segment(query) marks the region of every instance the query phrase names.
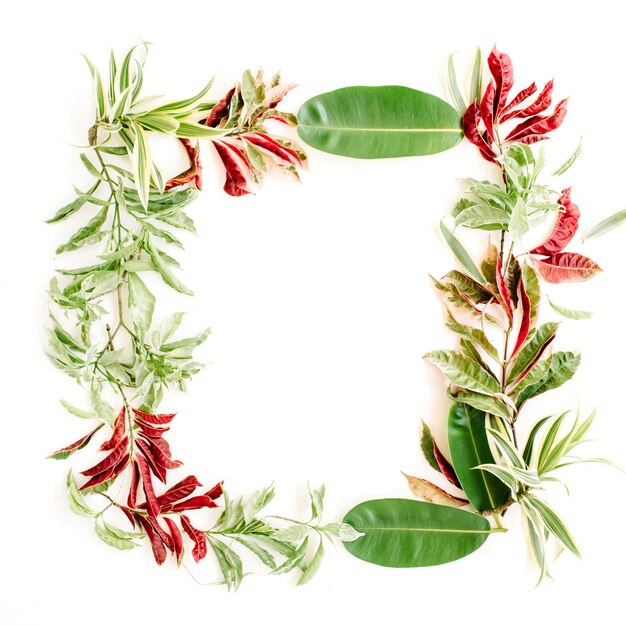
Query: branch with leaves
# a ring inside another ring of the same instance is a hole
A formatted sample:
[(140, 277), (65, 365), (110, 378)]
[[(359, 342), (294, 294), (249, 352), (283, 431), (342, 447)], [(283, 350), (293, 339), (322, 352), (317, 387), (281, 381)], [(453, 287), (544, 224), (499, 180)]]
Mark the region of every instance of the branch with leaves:
[[(136, 548), (146, 538), (159, 565), (171, 554), (182, 565), (187, 542), (196, 563), (212, 552), (229, 589), (236, 589), (245, 575), (237, 547), (251, 553), (274, 574), (301, 569), (300, 584), (308, 582), (320, 566), (326, 539), (352, 540), (360, 535), (345, 523), (322, 524), (324, 488), (310, 490), (311, 520), (301, 522), (263, 514), (274, 496), (272, 486), (261, 490), (248, 499), (231, 499), (221, 481), (208, 489), (192, 474), (172, 484), (169, 473), (178, 469), (183, 463), (173, 458), (166, 437), (176, 414), (157, 412), (169, 387), (181, 389), (202, 369), (193, 352), (209, 337), (209, 329), (190, 336), (178, 336), (184, 314), (175, 313), (160, 323), (155, 323), (156, 298), (145, 282), (145, 273), (156, 274), (168, 288), (189, 296), (194, 294), (179, 278), (180, 265), (170, 252), (184, 247), (175, 231), (196, 231), (187, 209), (203, 185), (198, 139), (210, 139), (228, 171), (225, 190), (233, 196), (250, 192), (250, 183), (260, 184), (262, 171), (283, 171), (297, 179), (297, 169), (307, 163), (305, 154), (294, 141), (268, 132), (265, 123), (296, 125), (296, 116), (275, 109), (292, 85), (283, 86), (278, 75), (267, 85), (260, 71), (254, 78), (248, 70), (224, 100), (205, 102), (212, 80), (195, 97), (162, 103), (155, 98), (141, 96), (146, 45), (140, 44), (120, 59), (111, 54), (106, 84), (95, 66), (87, 60), (95, 84), (96, 121), (89, 131), (89, 148), (79, 156), (93, 182), (85, 191), (75, 187), (76, 197), (48, 221), (52, 223), (84, 217), (84, 222), (56, 251), (57, 256), (77, 250), (93, 251), (95, 258), (91, 265), (58, 270), (50, 285), (51, 319), (48, 354), (54, 364), (88, 390), (91, 407), (85, 410), (61, 402), (71, 414), (95, 424), (84, 437), (52, 453), (51, 458), (66, 459), (83, 448), (97, 448), (99, 460), (76, 475), (70, 470), (66, 481), (70, 506), (77, 515), (93, 518), (97, 537), (121, 551)], [(173, 150), (185, 149), (190, 168), (166, 181), (150, 152), (150, 136), (156, 133), (174, 138)], [(222, 510), (207, 530), (199, 530), (189, 516), (213, 509)], [(312, 557), (308, 546), (316, 537), (319, 543)]]

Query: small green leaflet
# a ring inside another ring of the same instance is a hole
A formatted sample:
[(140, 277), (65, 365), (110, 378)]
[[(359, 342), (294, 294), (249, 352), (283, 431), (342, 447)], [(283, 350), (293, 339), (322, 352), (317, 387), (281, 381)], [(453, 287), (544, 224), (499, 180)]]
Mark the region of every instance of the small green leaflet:
[(588, 319), (593, 316), (593, 312), (587, 311), (569, 309), (555, 304), (548, 296), (548, 301), (550, 305), (556, 312), (565, 317), (569, 319), (576, 320)]
[(608, 232), (619, 226), (626, 221), (626, 208), (606, 218), (588, 230), (583, 237), (583, 241), (603, 235)]
[(448, 87), (452, 101), (459, 115), (463, 116), (467, 108), (467, 106), (459, 89), (454, 60), (454, 56), (452, 53), (448, 58)]
[(143, 337), (150, 328), (155, 305), (155, 297), (149, 290), (139, 276), (135, 273), (129, 272), (127, 277), (128, 279), (128, 302), (129, 310), (132, 315), (135, 327), (139, 335)]
[(446, 377), (453, 383), (467, 389), (481, 393), (492, 394), (502, 392), (499, 382), (488, 373), (474, 361), (457, 352), (446, 350), (428, 352), (423, 358), (427, 360), (439, 368)]
[(445, 223), (443, 218), (440, 223), (440, 229), (446, 242), (462, 267), (479, 283), (484, 284), (485, 282), (485, 278), (473, 261), (471, 257), (454, 234), (450, 231)]
[(576, 148), (570, 157), (558, 168), (553, 172), (552, 176), (559, 176), (567, 172), (570, 168), (575, 162), (580, 154), (582, 149), (582, 136)]

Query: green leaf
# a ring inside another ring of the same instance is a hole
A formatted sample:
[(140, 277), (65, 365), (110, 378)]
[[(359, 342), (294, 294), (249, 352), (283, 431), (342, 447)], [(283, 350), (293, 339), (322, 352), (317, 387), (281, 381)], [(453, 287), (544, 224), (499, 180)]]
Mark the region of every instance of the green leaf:
[(473, 261), (471, 257), (453, 233), (448, 228), (443, 220), (440, 221), (440, 229), (445, 240), (449, 247), (460, 264), (478, 283), (485, 284), (485, 278)]
[(68, 204), (59, 209), (55, 215), (51, 218), (45, 221), (49, 224), (58, 222), (62, 221), (82, 208), (87, 200), (87, 196), (79, 196)]
[(95, 531), (99, 538), (108, 545), (120, 550), (132, 550), (140, 545), (131, 540), (131, 539), (120, 536), (112, 531), (112, 527), (105, 527), (100, 525), (97, 517), (95, 524)]
[(524, 235), (528, 232), (529, 228), (528, 213), (526, 203), (519, 197), (512, 210), (508, 230), (515, 242), (521, 245)]
[(583, 237), (583, 241), (603, 235), (608, 232), (619, 226), (626, 221), (626, 208), (606, 218), (595, 225), (588, 230)]
[(92, 419), (96, 418), (95, 413), (91, 412), (84, 411), (74, 406), (61, 398), (60, 402), (63, 407), (70, 413), (74, 415), (83, 419)]
[(556, 312), (565, 317), (569, 319), (577, 320), (588, 319), (593, 316), (593, 312), (587, 311), (569, 309), (555, 304), (548, 296), (548, 301), (550, 305)]
[(114, 411), (113, 407), (109, 404), (101, 397), (102, 385), (97, 379), (94, 379), (91, 386), (90, 393), (91, 404), (99, 420), (112, 427), (113, 423)]
[(420, 446), (425, 459), (434, 470), (440, 473), (442, 473), (434, 453), (434, 441), (430, 429), (426, 423), (422, 420), (422, 432)]
[(101, 171), (98, 171), (91, 161), (89, 159), (85, 153), (81, 153), (79, 156), (84, 166), (90, 174), (94, 177), (98, 179), (102, 179), (103, 175)]
[(283, 542), (296, 543), (304, 539), (312, 531), (311, 527), (305, 524), (294, 524), (275, 532), (272, 536), (275, 539)]
[(258, 557), (264, 565), (271, 569), (276, 568), (276, 563), (273, 556), (267, 551), (260, 546), (255, 541), (238, 536), (237, 535), (234, 539)]
[(532, 335), (530, 340), (525, 343), (523, 348), (519, 351), (510, 368), (508, 376), (509, 380), (514, 381), (539, 357), (554, 338), (560, 323), (550, 322), (539, 327), (536, 332)]
[(486, 335), (482, 330), (461, 324), (456, 320), (450, 311), (448, 311), (448, 318), (445, 324), (447, 328), (485, 350), (485, 352), (493, 358), (497, 360), (499, 356), (497, 350), (489, 340)]
[(456, 352), (447, 350), (439, 350), (427, 353), (423, 358), (427, 360), (439, 368), (446, 377), (453, 383), (464, 388), (482, 393), (492, 394), (501, 392), (501, 388), (499, 382), (491, 376), (481, 367), (472, 360)]
[(128, 304), (135, 328), (139, 336), (143, 337), (150, 328), (155, 305), (155, 298), (145, 284), (137, 274), (130, 272), (127, 274), (128, 286)]
[(451, 399), (461, 402), (481, 411), (510, 420), (512, 411), (510, 407), (502, 400), (493, 396), (478, 393), (471, 391), (467, 391), (461, 390), (453, 395)]
[(478, 549), (490, 535), (490, 526), (486, 518), (469, 512), (446, 506), (406, 499), (381, 499), (360, 503), (347, 513), (343, 521), (365, 535), (354, 541), (344, 544), (347, 550), (354, 556), (365, 561), (388, 567), (416, 567), (438, 565), (459, 559)]
[(147, 113), (133, 117), (135, 123), (147, 130), (167, 134), (175, 134), (180, 125), (179, 121), (170, 115), (153, 113)]
[(460, 116), (463, 116), (467, 108), (467, 106), (461, 93), (458, 86), (458, 82), (454, 62), (454, 55), (450, 54), (448, 58), (448, 87), (453, 104)]
[(167, 353), (182, 349), (190, 351), (205, 342), (212, 330), (208, 329), (207, 328), (204, 332), (196, 336), (182, 339), (167, 343), (162, 344), (159, 351)]
[(147, 209), (150, 185), (150, 175), (152, 167), (152, 160), (150, 148), (147, 137), (144, 131), (140, 126), (133, 124), (132, 127), (135, 133), (135, 140), (132, 153), (132, 160), (134, 181), (140, 201), (143, 207)]
[(546, 432), (539, 448), (539, 455), (537, 463), (537, 469), (540, 474), (550, 470), (546, 465), (547, 459), (551, 456), (553, 444), (557, 436), (562, 423), (569, 412), (565, 412), (560, 415), (557, 418)]
[(553, 172), (552, 176), (559, 176), (567, 172), (577, 159), (581, 152), (582, 148), (582, 136), (576, 148), (570, 157), (558, 168)]
[(293, 555), (288, 558), (271, 572), (274, 574), (284, 574), (299, 566), (305, 558), (309, 540), (308, 535), (299, 547), (294, 551)]
[(530, 311), (530, 329), (535, 328), (538, 316), (539, 309), (539, 305), (541, 298), (541, 293), (539, 279), (537, 273), (530, 265), (525, 263), (521, 266), (523, 284), (531, 304)]
[(527, 542), (531, 553), (536, 563), (540, 570), (540, 576), (537, 584), (541, 583), (548, 573), (548, 564), (546, 554), (546, 533), (545, 526), (541, 518), (533, 507), (528, 505), (526, 500), (522, 497), (519, 501), (520, 506), (522, 510), (527, 533)]
[(209, 91), (214, 81), (214, 77), (212, 77), (199, 93), (189, 98), (170, 102), (162, 105), (152, 110), (151, 113), (163, 113), (176, 114), (187, 113), (195, 107)]
[(160, 274), (164, 282), (169, 286), (181, 293), (192, 296), (193, 292), (186, 287), (173, 273), (166, 264), (158, 250), (156, 250), (149, 239), (145, 243), (145, 248), (149, 255), (156, 271)]
[(580, 354), (576, 354), (572, 352), (558, 352), (551, 356), (550, 367), (544, 376), (536, 383), (525, 388), (519, 395), (516, 401), (518, 408), (526, 401), (531, 398), (537, 396), (562, 385), (573, 377), (580, 363), (581, 359)]
[(480, 465), (495, 463), (489, 445), (486, 429), (486, 413), (462, 403), (456, 402), (450, 408), (448, 419), (448, 441), (452, 464), (463, 489), (471, 504), (479, 511), (491, 510), (503, 505), (509, 497), (509, 490), (500, 480), (484, 471), (473, 469)]
[(433, 154), (451, 148), (463, 139), (460, 115), (446, 102), (432, 95), (401, 86), (365, 87), (359, 86), (343, 88), (316, 96), (304, 103), (298, 114), (298, 133), (301, 139), (313, 147), (337, 155), (366, 159), (400, 157)]
[(217, 558), (223, 577), (224, 582), (227, 586), (228, 590), (237, 590), (243, 578), (243, 566), (240, 558), (228, 545), (207, 534), (207, 538)]
[(106, 220), (108, 213), (108, 205), (99, 211), (88, 223), (73, 234), (70, 238), (67, 243), (61, 245), (56, 249), (55, 253), (60, 254), (67, 251), (71, 251), (90, 243), (91, 238), (99, 232)]
[(313, 558), (298, 581), (297, 586), (303, 585), (309, 582), (319, 570), (324, 556), (324, 548), (323, 541), (320, 537), (319, 545), (315, 553)]
[(580, 552), (571, 534), (556, 512), (543, 501), (528, 493), (525, 497), (527, 503), (533, 507), (541, 517), (549, 531), (556, 537), (559, 542), (576, 556), (581, 559)]
[(470, 103), (479, 100), (482, 95), (482, 53), (480, 48), (477, 49), (472, 70), (470, 93)]
[(489, 366), (484, 360), (480, 354), (477, 348), (470, 342), (465, 339), (461, 339), (459, 344), (461, 352), (466, 358), (472, 360), (485, 370), (492, 377), (497, 379), (497, 378), (493, 371)]
[(324, 506), (323, 500), (325, 496), (325, 485), (323, 485), (318, 489), (311, 489), (309, 485), (307, 485), (308, 492), (310, 500), (311, 508), (311, 519), (318, 519), (322, 517)]
[(509, 223), (510, 219), (509, 215), (505, 210), (482, 203), (477, 203), (459, 212), (455, 217), (455, 222), (457, 226), (463, 226), (468, 228), (486, 230), (509, 230)]
[(103, 83), (99, 72), (90, 59), (83, 54), (82, 55), (90, 70), (94, 83), (94, 88), (96, 100), (97, 114), (97, 119), (99, 120), (105, 117), (106, 107)]
[(354, 541), (364, 534), (359, 532), (349, 525), (350, 524), (333, 522), (325, 525), (318, 529), (331, 539), (337, 539), (343, 542), (349, 542)]
[(222, 136), (230, 132), (226, 129), (218, 129), (205, 126), (196, 123), (185, 121), (180, 121), (176, 133), (176, 137), (191, 138), (205, 138), (214, 139)]
[(530, 467), (534, 451), (534, 446), (536, 438), (541, 429), (549, 420), (553, 419), (554, 416), (548, 416), (538, 421), (533, 427), (529, 435), (523, 451), (523, 458), (526, 465)]
[(90, 508), (87, 504), (76, 483), (71, 470), (70, 469), (67, 476), (66, 483), (68, 494), (69, 505), (72, 511), (76, 514), (83, 517), (95, 517), (98, 513)]

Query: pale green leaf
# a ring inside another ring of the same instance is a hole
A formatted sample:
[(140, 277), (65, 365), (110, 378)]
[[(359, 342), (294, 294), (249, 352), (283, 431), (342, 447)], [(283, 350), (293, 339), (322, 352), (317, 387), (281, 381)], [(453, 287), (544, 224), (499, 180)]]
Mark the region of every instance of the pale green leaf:
[(439, 368), (446, 377), (453, 383), (464, 388), (486, 394), (501, 393), (501, 388), (499, 382), (473, 361), (456, 352), (450, 351), (440, 350), (427, 353), (424, 358)]
[(135, 328), (139, 336), (143, 337), (150, 327), (155, 305), (155, 297), (136, 273), (129, 272), (127, 276), (128, 284), (128, 304)]
[(583, 237), (583, 241), (603, 235), (608, 232), (619, 226), (626, 221), (626, 208), (606, 218), (595, 225), (588, 230)]
[(303, 585), (309, 582), (319, 570), (324, 556), (324, 551), (323, 540), (320, 538), (319, 546), (315, 553), (313, 558), (306, 568), (302, 575), (297, 582), (297, 586)]
[(440, 223), (440, 229), (446, 242), (462, 267), (479, 283), (484, 284), (485, 282), (485, 278), (473, 261), (471, 257), (453, 233), (448, 228), (443, 219)]
[(559, 176), (563, 174), (570, 169), (570, 167), (574, 164), (581, 152), (582, 148), (582, 136), (576, 148), (569, 158), (558, 168), (553, 172), (552, 176)]
[(563, 307), (556, 304), (548, 297), (548, 301), (550, 305), (556, 312), (565, 317), (569, 319), (577, 320), (588, 319), (593, 316), (593, 312), (580, 310), (575, 310)]

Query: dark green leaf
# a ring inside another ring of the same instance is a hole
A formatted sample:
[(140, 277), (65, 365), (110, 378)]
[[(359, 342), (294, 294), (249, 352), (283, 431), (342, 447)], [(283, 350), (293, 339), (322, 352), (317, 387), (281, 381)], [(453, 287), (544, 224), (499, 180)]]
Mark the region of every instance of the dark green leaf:
[(454, 508), (430, 503), (401, 499), (382, 499), (360, 503), (345, 515), (344, 521), (365, 535), (357, 540), (343, 544), (353, 556), (378, 565), (393, 567), (415, 567), (437, 565), (460, 559), (479, 548), (487, 538), (490, 532), (489, 522), (484, 517)]
[(304, 103), (298, 114), (298, 133), (303, 140), (313, 147), (337, 155), (369, 159), (411, 156), (433, 154), (450, 148), (460, 142), (463, 136), (460, 115), (444, 101), (430, 94), (399, 86), (377, 87), (347, 87), (316, 96)]
[(527, 400), (560, 386), (572, 378), (580, 364), (581, 359), (580, 354), (576, 354), (572, 352), (558, 352), (553, 355), (551, 361), (549, 369), (546, 373), (536, 384), (526, 387), (519, 395), (516, 401), (517, 406), (520, 407)]
[(431, 432), (427, 424), (423, 420), (422, 422), (421, 449), (425, 459), (434, 470), (441, 473), (441, 470), (434, 454), (434, 443)]
[(448, 440), (452, 463), (462, 487), (471, 503), (478, 511), (491, 510), (503, 505), (509, 496), (509, 489), (499, 480), (485, 471), (472, 469), (480, 465), (494, 463), (494, 459), (490, 449), (486, 431), (486, 413), (462, 403), (455, 402), (450, 409), (448, 419)]

